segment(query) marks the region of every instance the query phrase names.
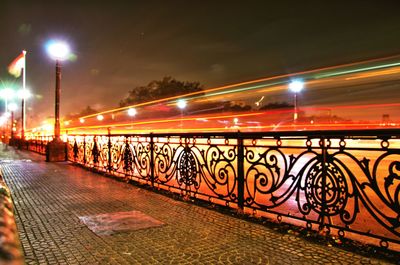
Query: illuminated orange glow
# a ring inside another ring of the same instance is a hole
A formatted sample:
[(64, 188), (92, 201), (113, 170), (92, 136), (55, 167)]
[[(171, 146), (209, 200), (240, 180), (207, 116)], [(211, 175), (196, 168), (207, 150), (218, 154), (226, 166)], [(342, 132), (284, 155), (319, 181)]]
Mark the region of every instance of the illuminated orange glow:
[[(377, 128), (382, 128), (381, 124), (375, 123), (361, 123), (357, 124), (347, 123), (338, 123), (336, 124), (309, 124), (283, 125), (279, 126), (273, 125), (251, 126), (241, 127), (240, 126), (228, 128), (215, 127), (193, 128), (186, 128), (184, 129), (186, 133), (209, 132), (233, 132), (242, 131), (242, 132), (258, 130), (271, 131), (289, 131), (294, 129), (309, 130), (324, 130), (341, 129), (345, 129), (349, 130), (351, 129), (368, 128), (372, 129)], [(89, 135), (102, 135), (106, 133), (106, 130), (102, 127), (103, 131), (89, 130), (85, 130), (77, 131), (68, 135), (78, 135), (82, 134)], [(155, 129), (151, 131), (154, 133), (182, 133), (182, 129), (170, 128), (168, 130), (164, 129)], [(110, 131), (112, 135), (126, 134), (128, 131), (121, 129), (114, 129)], [(131, 134), (145, 134), (150, 133), (146, 130), (140, 130), (130, 129), (129, 132)]]
[(397, 67), (393, 69), (381, 70), (376, 72), (368, 73), (361, 73), (357, 75), (359, 76), (345, 78), (345, 80), (353, 80), (358, 79), (375, 77), (385, 75), (397, 74), (400, 73), (400, 67)]
[(320, 68), (313, 69), (290, 74), (284, 74), (271, 77), (262, 78), (254, 80), (241, 82), (233, 84), (217, 87), (195, 92), (160, 99), (129, 106), (117, 108), (112, 109), (85, 116), (79, 117), (84, 119), (94, 117), (101, 114), (106, 114), (119, 111), (126, 110), (130, 108), (135, 108), (149, 105), (164, 102), (178, 99), (198, 95), (218, 91), (222, 90), (261, 82), (270, 81), (275, 79), (292, 77), (324, 71), (353, 66), (357, 66), (357, 65), (381, 61), (386, 60), (399, 58), (399, 54), (391, 56), (361, 61), (353, 63), (349, 63), (340, 65), (324, 67)]
[(134, 125), (152, 124), (159, 123), (164, 123), (182, 121), (192, 121), (195, 119), (201, 120), (202, 119), (209, 119), (207, 120), (216, 119), (222, 119), (238, 117), (243, 117), (256, 116), (264, 113), (266, 112), (257, 112), (255, 113), (245, 113), (228, 115), (210, 116), (204, 116), (198, 117), (196, 116), (188, 118), (167, 119), (146, 121), (136, 122), (117, 124), (97, 125), (83, 127), (85, 126), (70, 128), (67, 129), (69, 130), (73, 130), (85, 128), (90, 129), (97, 128), (118, 127)]

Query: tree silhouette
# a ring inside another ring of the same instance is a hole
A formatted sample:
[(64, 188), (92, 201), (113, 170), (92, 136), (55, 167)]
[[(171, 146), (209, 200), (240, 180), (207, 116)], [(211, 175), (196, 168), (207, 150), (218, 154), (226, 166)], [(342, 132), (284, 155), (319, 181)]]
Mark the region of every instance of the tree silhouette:
[(144, 86), (139, 86), (132, 89), (129, 93), (128, 97), (120, 101), (119, 105), (122, 107), (150, 101), (169, 97), (181, 95), (194, 92), (202, 91), (203, 89), (199, 82), (185, 82), (179, 81), (171, 77), (165, 77), (161, 80), (151, 81), (148, 85)]

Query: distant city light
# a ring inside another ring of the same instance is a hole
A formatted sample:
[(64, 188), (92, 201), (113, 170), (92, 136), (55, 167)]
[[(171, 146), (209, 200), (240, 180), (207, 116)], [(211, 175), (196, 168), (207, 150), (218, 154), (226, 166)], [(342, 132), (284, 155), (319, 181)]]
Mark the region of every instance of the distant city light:
[(0, 91), (0, 97), (4, 98), (5, 99), (12, 99), (15, 95), (15, 94), (14, 90), (13, 90), (9, 88), (5, 88), (1, 90)]
[(238, 118), (234, 118), (233, 120), (234, 124), (237, 124), (239, 120)]
[(8, 110), (12, 112), (16, 110), (17, 110), (17, 104), (13, 102), (11, 103), (9, 103), (8, 106)]
[(25, 89), (25, 90), (22, 89), (17, 92), (18, 97), (22, 99), (26, 99), (30, 98), (32, 94), (31, 93), (29, 90)]
[(100, 114), (100, 115), (97, 116), (97, 120), (102, 121), (104, 118), (104, 116)]
[(187, 104), (186, 100), (182, 99), (181, 99), (177, 101), (177, 106), (179, 109), (183, 109), (186, 108)]
[(59, 60), (64, 60), (68, 58), (70, 54), (70, 50), (69, 46), (65, 42), (57, 41), (51, 41), (47, 43), (46, 48), (48, 53), (52, 59)]
[(128, 111), (128, 115), (130, 116), (134, 116), (138, 113), (137, 112), (135, 108), (129, 108)]
[(293, 92), (297, 93), (301, 91), (304, 87), (304, 82), (301, 80), (294, 80), (289, 83), (289, 89)]
[(84, 123), (85, 121), (85, 119), (81, 118), (79, 119), (80, 123)]

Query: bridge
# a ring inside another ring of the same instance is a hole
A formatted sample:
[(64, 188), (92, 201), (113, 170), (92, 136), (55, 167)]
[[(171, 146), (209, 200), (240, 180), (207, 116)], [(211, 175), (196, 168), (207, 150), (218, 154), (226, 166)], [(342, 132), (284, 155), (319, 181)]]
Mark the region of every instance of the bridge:
[[(397, 101), (335, 105), (300, 105), (295, 91), (294, 105), (270, 109), (254, 108), (246, 109), (247, 103), (261, 104), (265, 95), (273, 96), (277, 93), (285, 93), (293, 74), (239, 83), (104, 111), (64, 120), (58, 134), (45, 125), (27, 130), (24, 138), (14, 134), (9, 144), (19, 148), (12, 156), (36, 161), (52, 159), (51, 142), (60, 141), (58, 158), (80, 167), (172, 197), (218, 208), (249, 220), (255, 219), (279, 227), (289, 227), (286, 231), (298, 230), (324, 237), (328, 243), (333, 238), (336, 246), (360, 244), (391, 255), (388, 261), (393, 261), (400, 250), (400, 137)], [(396, 76), (400, 70), (396, 63), (365, 63), (297, 73), (309, 90), (331, 97), (326, 90), (336, 87), (340, 90), (366, 88), (376, 83), (385, 84), (390, 88), (397, 87), (399, 81)], [(211, 263), (217, 260), (237, 258), (233, 263), (242, 263), (246, 258), (257, 259), (263, 263), (272, 261), (278, 263), (270, 252), (264, 252), (259, 255), (248, 254), (242, 247), (232, 249), (232, 257), (219, 252), (210, 258)], [(38, 163), (45, 173), (37, 178), (45, 185), (55, 185), (44, 180), (50, 174), (52, 181), (57, 181), (47, 170), (54, 167), (64, 175), (72, 169), (65, 164), (48, 166)], [(20, 185), (10, 165), (4, 177), (13, 191), (25, 196), (22, 191), (11, 186)], [(89, 175), (94, 183), (105, 177), (74, 168), (79, 171), (79, 176)], [(312, 255), (296, 255), (292, 262), (311, 262)], [(226, 97), (238, 109), (221, 107)], [(39, 256), (24, 252), (33, 263), (40, 261)], [(69, 208), (75, 215), (85, 221), (85, 213)], [(59, 180), (75, 183), (86, 180), (75, 178)], [(19, 228), (27, 229), (20, 215)], [(24, 250), (31, 247), (31, 242), (23, 242)], [(321, 251), (330, 260), (330, 249)], [(33, 155), (21, 150), (33, 151), (44, 156)], [(42, 201), (55, 200), (53, 193), (53, 198), (41, 197)], [(246, 244), (252, 245), (261, 242), (249, 240)], [(163, 260), (151, 252), (152, 259)], [(226, 219), (220, 223), (239, 222)], [(196, 254), (204, 258), (205, 252), (201, 251)], [(272, 239), (261, 233), (266, 241)], [(23, 239), (30, 236), (23, 232)], [(25, 167), (26, 163), (15, 162)], [(93, 196), (100, 196), (92, 190)], [(24, 178), (32, 178), (25, 173)]]

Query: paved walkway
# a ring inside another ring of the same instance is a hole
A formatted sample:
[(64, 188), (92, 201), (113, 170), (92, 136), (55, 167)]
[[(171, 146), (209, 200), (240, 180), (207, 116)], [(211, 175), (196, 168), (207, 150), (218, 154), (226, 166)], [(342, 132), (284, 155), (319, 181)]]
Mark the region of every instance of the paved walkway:
[[(15, 206), (17, 223), (27, 264), (211, 264), (376, 264), (385, 262), (364, 257), (332, 247), (315, 244), (293, 235), (283, 235), (264, 226), (252, 223), (191, 204), (177, 201), (165, 196), (89, 172), (66, 163), (43, 163), (43, 157), (35, 154), (11, 149), (4, 150), (4, 146), (0, 146), (0, 165), (5, 179), (11, 190)], [(83, 224), (78, 217), (83, 216), (133, 210), (139, 211), (164, 223), (163, 226), (101, 236), (96, 235)]]

